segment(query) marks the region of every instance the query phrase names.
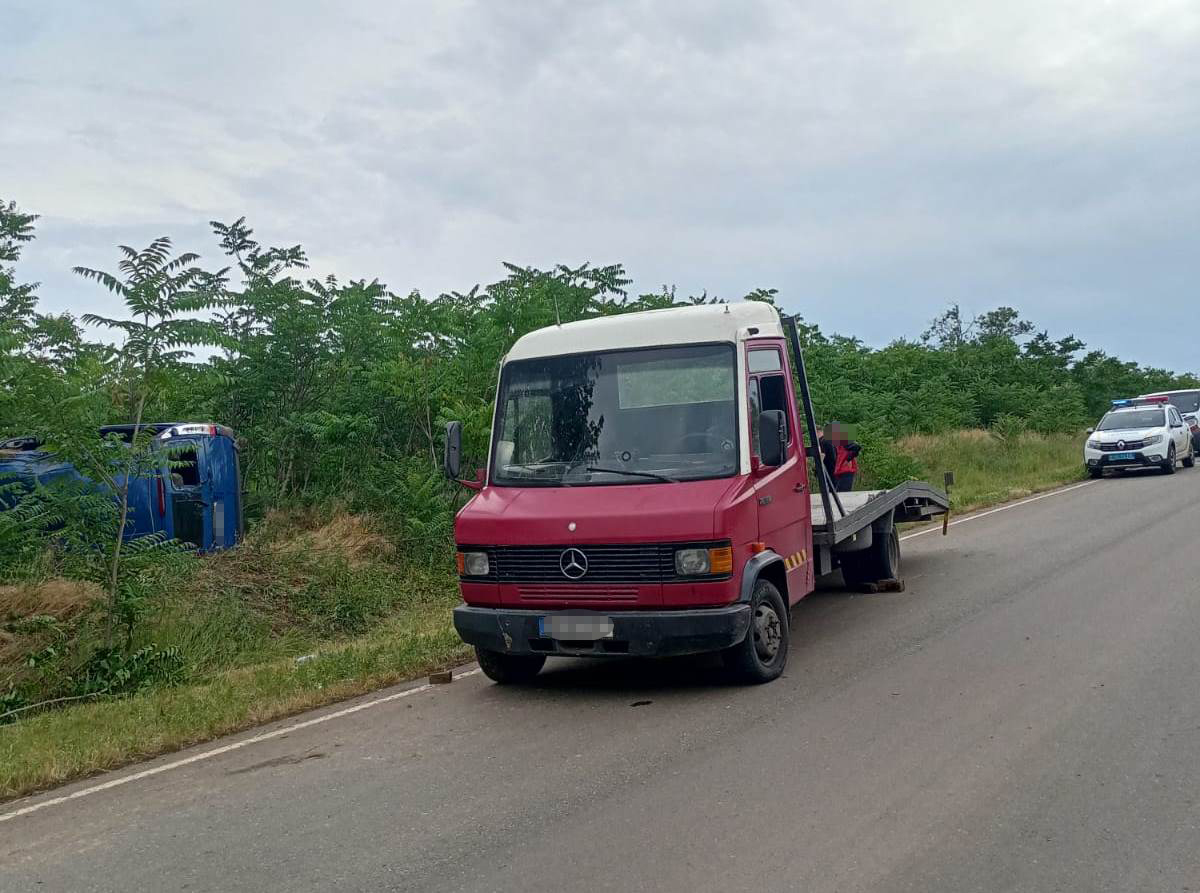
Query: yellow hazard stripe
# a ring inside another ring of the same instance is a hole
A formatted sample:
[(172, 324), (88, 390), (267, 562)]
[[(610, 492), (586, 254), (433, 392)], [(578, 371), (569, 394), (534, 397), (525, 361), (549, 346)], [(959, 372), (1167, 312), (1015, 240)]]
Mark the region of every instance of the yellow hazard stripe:
[(806, 550), (802, 550), (798, 552), (784, 557), (786, 571), (790, 573), (794, 570), (798, 569), (806, 563), (808, 559)]

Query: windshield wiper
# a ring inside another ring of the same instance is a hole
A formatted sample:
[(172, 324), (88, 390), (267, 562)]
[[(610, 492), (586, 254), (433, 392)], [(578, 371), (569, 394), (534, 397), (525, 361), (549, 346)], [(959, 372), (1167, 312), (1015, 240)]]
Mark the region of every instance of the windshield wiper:
[(657, 473), (638, 471), (616, 468), (611, 468), (595, 466), (585, 466), (584, 470), (590, 472), (597, 472), (619, 474), (642, 477), (659, 480), (665, 482), (678, 482), (677, 478)]

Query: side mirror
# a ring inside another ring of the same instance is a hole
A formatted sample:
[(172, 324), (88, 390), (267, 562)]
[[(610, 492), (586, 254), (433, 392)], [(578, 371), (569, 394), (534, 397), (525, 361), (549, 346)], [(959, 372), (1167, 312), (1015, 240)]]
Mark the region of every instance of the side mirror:
[(786, 444), (786, 429), (784, 413), (780, 410), (767, 410), (760, 413), (759, 420), (759, 435), (761, 459), (761, 465), (768, 467), (777, 467), (783, 464)]
[(1086, 432), (1088, 435), (1095, 433), (1095, 428), (1088, 428)]
[(452, 479), (457, 479), (460, 473), (461, 459), (461, 421), (452, 421), (446, 424), (446, 433), (443, 460), (443, 471), (446, 477)]

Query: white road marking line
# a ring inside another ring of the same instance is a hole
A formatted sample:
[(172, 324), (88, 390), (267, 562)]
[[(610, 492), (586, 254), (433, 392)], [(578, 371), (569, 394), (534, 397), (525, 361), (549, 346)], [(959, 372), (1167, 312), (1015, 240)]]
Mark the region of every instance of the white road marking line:
[[(1097, 483), (1094, 479), (1022, 500), (958, 519), (950, 522), (949, 527), (986, 517), (993, 514), (1026, 505), (1036, 501), (1064, 494)], [(936, 525), (927, 529), (905, 535), (899, 538), (903, 541), (939, 531), (941, 527)]]
[[(439, 686), (426, 683), (416, 687), (361, 703), (310, 719), (138, 772), (116, 778), (104, 783), (81, 789), (67, 795), (46, 800), (0, 815), (0, 823), (35, 812), (44, 808), (73, 800), (205, 760), (258, 743), (407, 697), (425, 692)], [(475, 675), (482, 671), (478, 668), (455, 674), (454, 679), (460, 679)]]

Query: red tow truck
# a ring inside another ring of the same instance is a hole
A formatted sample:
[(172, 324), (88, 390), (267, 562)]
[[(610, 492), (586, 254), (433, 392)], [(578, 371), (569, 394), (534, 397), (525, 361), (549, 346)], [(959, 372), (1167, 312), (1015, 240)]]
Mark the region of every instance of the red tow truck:
[[(547, 657), (663, 656), (716, 651), (736, 679), (765, 683), (781, 675), (787, 662), (791, 606), (813, 591), (816, 578), (839, 569), (850, 586), (895, 578), (900, 570), (897, 523), (929, 519), (948, 510), (946, 494), (916, 481), (887, 490), (835, 494), (818, 460), (814, 493), (809, 471), (815, 421), (796, 324), (763, 302), (652, 310), (543, 328), (519, 338), (501, 365), (487, 468), (465, 483), (477, 491), (455, 518), (455, 539), (463, 603), (453, 613), (461, 639), (474, 646), (483, 672), (499, 684), (527, 681), (539, 672)], [(451, 421), (446, 432), (445, 472), (459, 478), (462, 426)]]

